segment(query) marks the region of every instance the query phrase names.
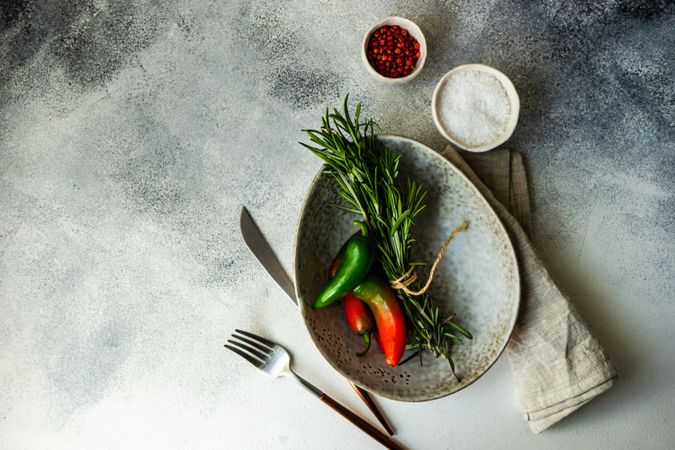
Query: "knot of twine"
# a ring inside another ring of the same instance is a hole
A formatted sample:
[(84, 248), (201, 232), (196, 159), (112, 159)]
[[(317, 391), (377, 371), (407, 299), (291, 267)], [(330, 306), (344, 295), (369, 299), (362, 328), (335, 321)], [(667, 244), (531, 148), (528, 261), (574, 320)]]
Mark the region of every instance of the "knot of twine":
[(417, 291), (412, 291), (407, 287), (417, 280), (417, 276), (414, 270), (414, 266), (398, 278), (394, 280), (390, 280), (390, 285), (392, 288), (401, 290), (407, 294), (413, 296), (418, 296), (424, 294), (429, 288), (433, 280), (434, 273), (440, 262), (450, 242), (455, 238), (457, 234), (467, 229), (469, 224), (468, 221), (464, 221), (461, 225), (454, 229), (440, 249), (430, 271), (429, 276), (424, 286)]

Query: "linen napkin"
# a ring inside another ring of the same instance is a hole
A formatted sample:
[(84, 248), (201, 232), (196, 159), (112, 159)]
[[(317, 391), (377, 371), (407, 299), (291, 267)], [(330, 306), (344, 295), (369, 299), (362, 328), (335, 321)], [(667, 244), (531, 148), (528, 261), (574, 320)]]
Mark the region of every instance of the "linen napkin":
[(504, 149), (478, 154), (466, 153), (461, 155), (449, 145), (441, 154), (463, 172), (476, 186), (497, 213), (509, 234), (518, 258), (521, 277), (521, 302), (518, 320), (507, 348), (514, 379), (518, 404), (532, 431), (538, 433), (554, 424), (612, 386), (616, 378), (616, 372), (601, 346), (592, 335), (565, 294), (558, 288), (534, 250), (528, 237), (531, 227), (528, 189), (522, 157), (518, 152)]

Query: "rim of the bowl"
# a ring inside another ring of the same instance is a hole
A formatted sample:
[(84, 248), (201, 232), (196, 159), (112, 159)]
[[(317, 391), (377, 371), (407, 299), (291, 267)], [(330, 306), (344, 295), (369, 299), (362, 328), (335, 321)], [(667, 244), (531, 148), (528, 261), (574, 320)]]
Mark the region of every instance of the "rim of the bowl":
[[(365, 33), (361, 48), (361, 54), (362, 60), (367, 70), (372, 76), (385, 83), (392, 84), (400, 84), (405, 83), (415, 78), (422, 70), (425, 64), (427, 56), (427, 51), (426, 38), (421, 28), (414, 21), (400, 16), (389, 16), (376, 23)], [(393, 21), (398, 21), (404, 23), (406, 27), (411, 28), (419, 35), (420, 49), (421, 56), (413, 72), (407, 76), (399, 78), (392, 78), (386, 77), (377, 72), (368, 60), (366, 55), (368, 42), (371, 35), (379, 28)]]
[[(432, 95), (432, 116), (437, 129), (451, 143), (464, 150), (477, 153), (485, 152), (493, 149), (504, 143), (510, 138), (515, 130), (518, 121), (520, 110), (520, 99), (513, 83), (507, 75), (493, 67), (482, 64), (464, 64), (456, 67), (447, 72), (439, 81), (436, 86)], [(438, 97), (442, 88), (450, 76), (456, 73), (469, 70), (473, 70), (491, 74), (497, 78), (504, 88), (508, 96), (511, 107), (511, 112), (505, 132), (492, 141), (478, 146), (472, 147), (462, 143), (454, 137), (441, 123), (438, 113)]]
[(501, 229), (506, 238), (515, 270), (515, 311), (513, 315), (503, 344), (492, 360), (481, 373), (468, 383), (453, 391), (429, 397), (403, 398), (354, 380), (329, 358), (317, 344), (309, 330), (305, 313), (309, 309), (300, 295), (299, 285), (297, 281), (298, 263), (298, 237), (308, 198), (317, 187), (317, 181), (323, 172), (323, 164), (315, 175), (305, 195), (301, 209), (297, 220), (296, 231), (294, 239), (294, 257), (293, 266), (296, 298), (305, 325), (305, 329), (314, 345), (326, 361), (339, 373), (353, 383), (370, 392), (391, 400), (413, 403), (418, 403), (440, 399), (459, 392), (472, 385), (481, 378), (491, 369), (503, 353), (513, 333), (520, 308), (521, 298), (521, 281), (519, 264), (512, 241), (501, 219), (483, 195), (469, 178), (454, 164), (426, 145), (414, 139), (399, 135), (387, 133), (388, 134), (376, 134), (377, 138), (390, 138), (403, 140), (416, 144), (425, 151), (443, 163), (449, 164), (456, 173), (467, 182), (478, 195), (487, 208), (494, 214)]

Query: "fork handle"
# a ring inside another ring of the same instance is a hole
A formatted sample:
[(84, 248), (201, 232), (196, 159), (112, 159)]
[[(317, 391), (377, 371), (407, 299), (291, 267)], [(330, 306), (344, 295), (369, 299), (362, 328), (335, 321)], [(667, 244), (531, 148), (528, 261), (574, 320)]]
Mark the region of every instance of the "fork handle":
[(392, 450), (404, 450), (404, 448), (397, 444), (386, 435), (347, 408), (324, 393), (319, 397), (322, 402), (330, 407), (367, 434), (385, 447)]

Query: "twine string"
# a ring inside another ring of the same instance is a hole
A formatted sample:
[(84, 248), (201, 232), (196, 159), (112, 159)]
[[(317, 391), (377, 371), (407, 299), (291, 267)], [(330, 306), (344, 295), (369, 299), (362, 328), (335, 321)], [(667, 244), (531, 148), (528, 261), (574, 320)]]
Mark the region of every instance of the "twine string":
[(431, 285), (435, 271), (450, 243), (458, 234), (468, 228), (469, 223), (465, 220), (463, 223), (453, 230), (441, 247), (430, 271), (428, 279), (422, 288), (414, 292), (407, 287), (418, 279), (413, 266), (400, 277), (390, 281), (390, 286), (395, 289), (399, 289), (409, 295), (414, 296), (419, 296), (425, 293)]

